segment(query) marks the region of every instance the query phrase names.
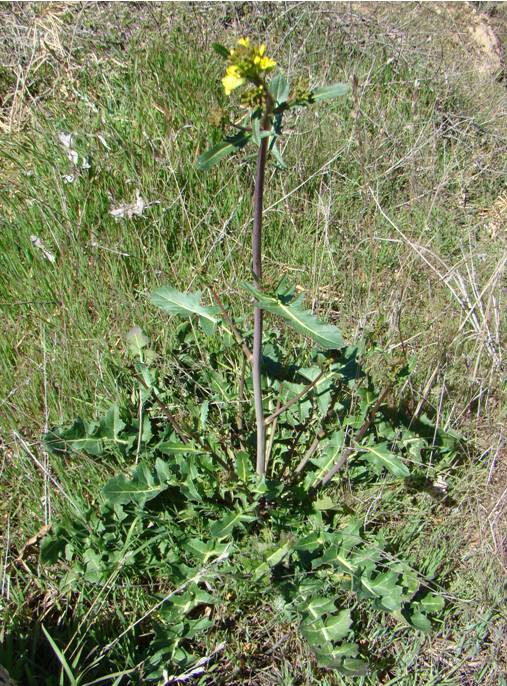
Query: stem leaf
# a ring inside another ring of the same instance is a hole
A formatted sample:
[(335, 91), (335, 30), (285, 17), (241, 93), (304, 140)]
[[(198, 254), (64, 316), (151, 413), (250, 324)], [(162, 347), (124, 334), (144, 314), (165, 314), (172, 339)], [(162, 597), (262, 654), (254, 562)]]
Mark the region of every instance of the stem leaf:
[(320, 87), (313, 90), (311, 94), (311, 99), (313, 102), (322, 100), (329, 99), (346, 95), (351, 89), (350, 85), (345, 83), (337, 83), (332, 85)]
[(305, 311), (302, 306), (301, 297), (287, 305), (282, 299), (264, 294), (251, 285), (244, 283), (244, 287), (257, 299), (256, 306), (264, 310), (281, 317), (286, 320), (293, 329), (313, 340), (321, 348), (325, 350), (335, 350), (342, 349), (345, 345), (341, 333), (335, 326), (323, 323), (309, 311)]

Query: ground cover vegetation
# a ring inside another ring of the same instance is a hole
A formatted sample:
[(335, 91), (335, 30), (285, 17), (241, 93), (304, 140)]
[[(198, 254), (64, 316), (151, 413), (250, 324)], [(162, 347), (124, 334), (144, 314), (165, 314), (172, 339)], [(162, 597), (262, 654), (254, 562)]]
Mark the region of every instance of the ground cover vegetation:
[[(46, 58), (29, 62), (21, 89), (7, 67), (4, 75), (4, 146), (1, 284), (5, 326), (1, 339), (4, 539), (0, 660), (21, 683), (240, 683), (419, 684), (504, 683), (502, 528), (502, 277), (506, 254), (502, 223), (505, 162), (502, 85), (490, 79), (465, 88), (465, 74), (410, 43), (411, 15), (370, 14), (333, 5), (146, 6), (61, 6), (10, 10), (9, 19), (32, 21)], [(264, 192), (263, 235), (263, 279), (249, 249), (256, 157), (269, 151)], [(229, 100), (248, 83), (241, 114), (231, 138)], [(249, 367), (256, 350), (263, 353), (257, 383)], [(252, 294), (258, 323), (264, 311), (264, 335), (252, 324)], [(269, 42), (269, 48), (242, 39), (247, 34)]]

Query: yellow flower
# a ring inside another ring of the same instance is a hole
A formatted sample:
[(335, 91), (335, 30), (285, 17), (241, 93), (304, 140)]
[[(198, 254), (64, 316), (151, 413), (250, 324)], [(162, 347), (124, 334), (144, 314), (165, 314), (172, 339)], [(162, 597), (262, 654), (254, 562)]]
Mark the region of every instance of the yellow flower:
[(234, 65), (230, 65), (226, 71), (226, 76), (222, 80), (223, 87), (226, 95), (229, 96), (233, 90), (234, 90), (245, 83), (245, 79), (240, 75), (239, 69)]
[(265, 57), (266, 48), (266, 44), (262, 44), (254, 49), (254, 53), (253, 62), (261, 71), (270, 71), (276, 66), (276, 62), (272, 59), (266, 56)]
[(261, 57), (259, 62), (259, 66), (262, 71), (268, 71), (272, 70), (276, 66), (276, 62), (272, 59), (268, 57)]
[(223, 87), (226, 95), (230, 95), (232, 91), (243, 85), (247, 81), (253, 84), (257, 87), (264, 81), (264, 76), (263, 72), (269, 72), (276, 66), (276, 62), (272, 59), (266, 56), (266, 44), (252, 44), (249, 38), (239, 38), (235, 48), (229, 51), (229, 65), (227, 68), (225, 77), (222, 80)]

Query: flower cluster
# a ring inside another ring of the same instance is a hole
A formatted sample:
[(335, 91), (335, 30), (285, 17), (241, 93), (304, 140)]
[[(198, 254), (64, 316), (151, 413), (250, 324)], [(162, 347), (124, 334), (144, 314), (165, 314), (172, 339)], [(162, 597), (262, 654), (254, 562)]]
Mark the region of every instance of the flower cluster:
[(265, 44), (258, 45), (252, 44), (248, 38), (240, 38), (237, 42), (236, 47), (229, 51), (229, 64), (222, 82), (226, 95), (230, 95), (232, 91), (250, 81), (255, 87), (254, 91), (246, 93), (243, 99), (245, 104), (256, 101), (261, 97), (265, 87), (265, 75), (276, 67), (276, 62), (265, 54), (266, 48)]

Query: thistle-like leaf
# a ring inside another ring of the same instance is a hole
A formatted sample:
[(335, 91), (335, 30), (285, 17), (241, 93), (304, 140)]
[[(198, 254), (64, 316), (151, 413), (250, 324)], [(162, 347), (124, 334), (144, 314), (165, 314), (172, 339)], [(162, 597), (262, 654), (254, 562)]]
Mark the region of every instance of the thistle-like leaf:
[(249, 284), (245, 284), (245, 288), (257, 299), (256, 306), (264, 310), (281, 317), (287, 321), (292, 328), (315, 341), (320, 348), (327, 350), (333, 350), (342, 349), (345, 345), (340, 332), (335, 326), (323, 323), (309, 311), (305, 311), (302, 306), (302, 300), (301, 297), (287, 304), (280, 298), (269, 296), (261, 292)]
[(168, 487), (164, 484), (156, 483), (147, 466), (141, 465), (135, 469), (131, 479), (123, 475), (112, 478), (103, 488), (102, 493), (106, 500), (111, 504), (127, 504), (131, 502), (141, 505), (156, 497)]
[(114, 404), (100, 421), (98, 425), (94, 423), (90, 424), (85, 422), (81, 418), (77, 418), (70, 427), (60, 427), (49, 431), (44, 437), (44, 444), (51, 453), (76, 453), (83, 452), (95, 456), (102, 455), (107, 447), (116, 445), (121, 446), (127, 445), (128, 441), (119, 438), (119, 434), (125, 427), (125, 423), (121, 420), (118, 406)]
[(401, 459), (390, 451), (387, 442), (375, 445), (362, 445), (360, 449), (367, 452), (365, 458), (374, 465), (385, 468), (395, 476), (402, 477), (408, 477), (410, 474), (408, 467), (403, 463)]
[(189, 318), (193, 316), (197, 316), (202, 327), (208, 332), (213, 329), (219, 320), (216, 316), (216, 308), (210, 307), (205, 307), (200, 304), (201, 293), (199, 291), (194, 293), (183, 293), (172, 288), (168, 287), (161, 287), (152, 293), (150, 299), (153, 304), (170, 314), (177, 314), (182, 317)]

